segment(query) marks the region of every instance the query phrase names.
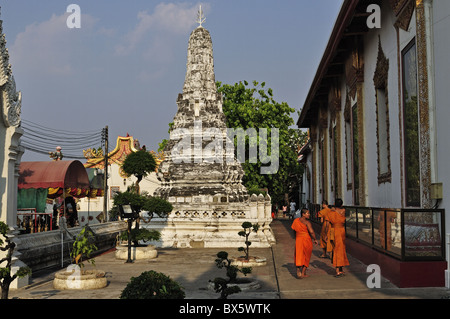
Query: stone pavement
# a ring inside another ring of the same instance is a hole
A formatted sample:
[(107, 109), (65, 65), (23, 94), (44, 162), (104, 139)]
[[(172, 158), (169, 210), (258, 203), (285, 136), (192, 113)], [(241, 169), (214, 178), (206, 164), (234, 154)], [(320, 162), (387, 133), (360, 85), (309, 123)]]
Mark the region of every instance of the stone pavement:
[[(341, 278), (334, 278), (334, 270), (329, 259), (319, 258), (321, 251), (320, 246), (314, 245), (313, 253), (308, 271), (309, 278), (297, 279), (293, 257), (295, 242), (293, 233), (290, 227), (292, 221), (287, 219), (277, 219), (271, 223), (277, 242), (272, 248), (250, 248), (250, 255), (267, 258), (267, 265), (254, 267), (250, 276), (260, 281), (261, 289), (243, 292), (229, 296), (229, 299), (399, 299), (450, 299), (450, 291), (445, 288), (399, 288), (382, 278), (381, 288), (368, 288), (366, 282), (370, 273), (366, 272), (367, 266), (349, 255), (350, 266), (344, 268), (346, 275)], [(218, 277), (225, 277), (225, 270), (215, 267), (215, 259), (218, 251), (225, 250), (231, 256), (238, 257), (241, 253), (235, 248), (186, 248), (182, 249), (166, 248), (158, 248), (158, 257), (147, 261), (138, 260), (130, 264), (115, 259), (113, 250), (96, 257), (96, 268), (106, 271), (108, 284), (105, 288), (93, 290), (57, 290), (52, 287), (54, 272), (39, 275), (32, 278), (28, 287), (10, 290), (9, 299), (118, 299), (131, 277), (140, 275), (143, 271), (154, 270), (166, 274), (184, 287), (187, 299), (218, 299), (218, 294), (208, 288), (208, 281)]]

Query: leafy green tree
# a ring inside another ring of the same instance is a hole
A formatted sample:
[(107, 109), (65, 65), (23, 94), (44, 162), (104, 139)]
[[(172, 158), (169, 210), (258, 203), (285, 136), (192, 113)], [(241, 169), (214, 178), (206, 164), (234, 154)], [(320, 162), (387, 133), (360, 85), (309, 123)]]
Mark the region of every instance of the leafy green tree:
[[(297, 129), (290, 127), (295, 124), (291, 114), (296, 111), (285, 102), (279, 103), (274, 100), (272, 88), (265, 89), (265, 82), (259, 83), (253, 80), (253, 87), (248, 87), (248, 82), (244, 81), (230, 85), (217, 82), (218, 92), (222, 93), (223, 99), (223, 111), (227, 119), (227, 128), (241, 128), (245, 131), (249, 128), (267, 128), (269, 137), (271, 128), (279, 128), (279, 168), (275, 174), (260, 174), (260, 169), (263, 165), (258, 157), (257, 163), (250, 163), (248, 155), (242, 166), (245, 172), (243, 183), (248, 189), (267, 188), (273, 203), (281, 203), (297, 181), (295, 177), (301, 174), (302, 169), (297, 161), (299, 148), (306, 141), (306, 134)], [(235, 139), (235, 147), (238, 141)], [(247, 146), (249, 142), (247, 137)]]
[(137, 193), (139, 193), (139, 184), (141, 180), (149, 174), (155, 171), (156, 165), (156, 161), (153, 155), (145, 150), (139, 150), (128, 155), (122, 164), (122, 168), (124, 172), (128, 175), (134, 175), (137, 179), (136, 183), (137, 189)]
[[(134, 175), (137, 179), (135, 186), (135, 193), (139, 194), (140, 192), (139, 182), (146, 176), (155, 171), (156, 165), (156, 161), (153, 155), (149, 152), (144, 149), (129, 154), (125, 159), (122, 165), (122, 168), (125, 174), (130, 175)], [(139, 229), (139, 217), (136, 221), (136, 228)], [(139, 200), (137, 197), (132, 200)], [(131, 194), (126, 196), (132, 196)], [(127, 191), (126, 193), (131, 193)]]

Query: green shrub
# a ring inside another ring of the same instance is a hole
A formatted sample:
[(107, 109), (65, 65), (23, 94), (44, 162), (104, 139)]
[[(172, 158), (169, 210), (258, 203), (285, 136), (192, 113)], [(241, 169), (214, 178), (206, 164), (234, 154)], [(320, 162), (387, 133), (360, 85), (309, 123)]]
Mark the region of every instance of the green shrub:
[(95, 253), (98, 249), (94, 243), (94, 235), (87, 224), (81, 231), (76, 238), (73, 244), (72, 250), (70, 254), (75, 264), (83, 269), (84, 265), (83, 260), (85, 260), (95, 266), (95, 259), (91, 258), (90, 260), (91, 254)]
[[(132, 229), (131, 232), (131, 241), (133, 242), (133, 246), (135, 247), (139, 247), (139, 241), (142, 241), (141, 240), (145, 242), (152, 241), (156, 241), (160, 239), (161, 235), (159, 231), (155, 230), (150, 230), (143, 228), (139, 228), (141, 229)], [(123, 241), (128, 241), (128, 231), (124, 231), (120, 233), (120, 237), (119, 238)]]
[(185, 293), (182, 287), (178, 283), (162, 273), (159, 273), (152, 270), (144, 272), (139, 277), (132, 277), (130, 281), (121, 294), (120, 299), (185, 299)]

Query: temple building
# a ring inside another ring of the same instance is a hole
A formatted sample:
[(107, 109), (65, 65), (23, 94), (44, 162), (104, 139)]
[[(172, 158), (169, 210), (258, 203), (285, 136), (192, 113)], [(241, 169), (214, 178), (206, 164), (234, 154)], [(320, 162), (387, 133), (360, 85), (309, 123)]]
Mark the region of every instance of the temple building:
[(310, 140), (301, 150), (300, 158), (305, 168), (303, 179), (303, 192), (313, 213), (317, 212), (323, 199), (334, 205), (336, 197), (343, 199), (347, 216), (346, 228), (348, 248), (354, 255), (367, 264), (376, 263), (385, 271), (384, 276), (403, 287), (449, 285), (446, 257), (446, 230), (450, 229), (450, 219), (444, 208), (450, 206), (450, 172), (447, 168), (450, 146), (448, 121), (450, 110), (447, 106), (450, 96), (448, 87), (450, 66), (448, 62), (450, 18), (450, 2), (426, 0), (389, 0), (378, 1), (344, 0), (322, 58), (298, 119), (298, 127), (308, 129)]
[[(20, 126), (21, 122), (21, 109), (22, 97), (21, 92), (16, 92), (16, 86), (11, 67), (8, 50), (6, 47), (6, 37), (2, 28), (3, 21), (0, 19), (0, 92), (1, 96), (0, 103), (1, 110), (0, 131), (0, 148), (1, 152), (0, 161), (1, 178), (0, 189), (0, 220), (10, 227), (10, 232), (9, 237), (19, 246), (21, 240), (14, 236), (18, 233), (16, 224), (17, 214), (17, 192), (20, 162), (25, 149), (20, 144), (20, 139), (24, 132)], [(13, 254), (11, 272), (16, 272), (18, 268), (25, 265), (19, 260), (20, 254), (17, 248)], [(28, 284), (28, 276), (23, 278), (17, 279), (11, 284), (11, 288), (17, 288)], [(0, 251), (0, 260), (5, 256), (5, 252)], [(0, 267), (6, 267), (4, 262)]]
[[(106, 208), (108, 212), (113, 206), (113, 197), (116, 192), (124, 192), (136, 182), (136, 177), (126, 175), (122, 170), (122, 165), (125, 159), (128, 155), (141, 149), (139, 141), (128, 134), (125, 136), (118, 136), (114, 149), (108, 153), (107, 162), (108, 162), (107, 199), (107, 203)], [(93, 188), (104, 189), (104, 183), (105, 161), (104, 151), (101, 149), (89, 149), (84, 151), (84, 155), (87, 160), (84, 164), (89, 176)], [(92, 223), (100, 222), (104, 219), (103, 214), (105, 196), (92, 196), (91, 197), (83, 198), (78, 202), (78, 217), (80, 225), (84, 225), (89, 222)], [(139, 184), (141, 193), (147, 193), (151, 195), (160, 185), (155, 172), (143, 178)], [(154, 155), (157, 166), (156, 171), (162, 159), (164, 154), (150, 151)]]
[(252, 240), (252, 246), (268, 246), (275, 241), (269, 225), (271, 218), (270, 196), (249, 196), (242, 182), (244, 171), (234, 155), (234, 148), (229, 148), (230, 141), (227, 135), (226, 119), (222, 109), (222, 96), (216, 89), (214, 69), (212, 41), (209, 31), (202, 26), (203, 19), (200, 9), (199, 16), (199, 26), (192, 31), (189, 39), (187, 57), (187, 69), (182, 93), (178, 95), (177, 103), (178, 107), (171, 130), (170, 138), (164, 151), (165, 157), (161, 163), (157, 175), (162, 185), (153, 193), (167, 200), (175, 207), (167, 220), (163, 220), (159, 226), (153, 220), (148, 226), (162, 229), (162, 245), (177, 247), (234, 247), (242, 245), (242, 239), (238, 234), (244, 221), (260, 224), (260, 230)]

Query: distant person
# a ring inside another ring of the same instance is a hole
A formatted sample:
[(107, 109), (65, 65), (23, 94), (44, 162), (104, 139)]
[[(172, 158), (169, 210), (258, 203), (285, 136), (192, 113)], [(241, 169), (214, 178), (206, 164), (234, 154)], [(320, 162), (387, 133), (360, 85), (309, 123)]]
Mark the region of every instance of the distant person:
[(330, 224), (328, 214), (329, 216), (330, 209), (326, 200), (322, 200), (322, 208), (323, 209), (318, 212), (318, 217), (322, 218), (321, 219), (322, 225), (320, 236), (320, 245), (323, 251), (322, 256), (321, 254), (320, 258), (329, 258), (328, 252), (329, 253), (333, 252), (332, 251), (332, 245), (330, 241), (330, 234), (331, 226)]
[(78, 214), (76, 206), (76, 203), (73, 197), (66, 197), (65, 200), (66, 209), (65, 210), (67, 220), (67, 224), (71, 227), (74, 227), (78, 225)]
[(335, 207), (333, 207), (328, 214), (331, 225), (331, 239), (333, 247), (332, 259), (333, 265), (336, 269), (336, 277), (342, 277), (344, 274), (343, 267), (350, 265), (346, 254), (345, 239), (345, 230), (344, 226), (346, 218), (345, 215), (345, 209), (341, 207), (343, 204), (342, 200), (338, 198), (335, 203)]
[(297, 278), (300, 279), (307, 277), (306, 271), (309, 266), (310, 259), (312, 254), (313, 245), (312, 238), (314, 239), (315, 244), (318, 244), (315, 235), (314, 231), (311, 224), (309, 220), (310, 216), (309, 210), (305, 208), (306, 209), (302, 209), (301, 216), (293, 221), (291, 228), (296, 232), (295, 251), (294, 258), (297, 269)]
[(293, 219), (295, 214), (296, 207), (296, 203), (293, 201), (291, 201), (290, 204), (290, 208), (289, 217)]
[(283, 215), (284, 219), (286, 216), (287, 210), (287, 206), (285, 203), (282, 207)]

